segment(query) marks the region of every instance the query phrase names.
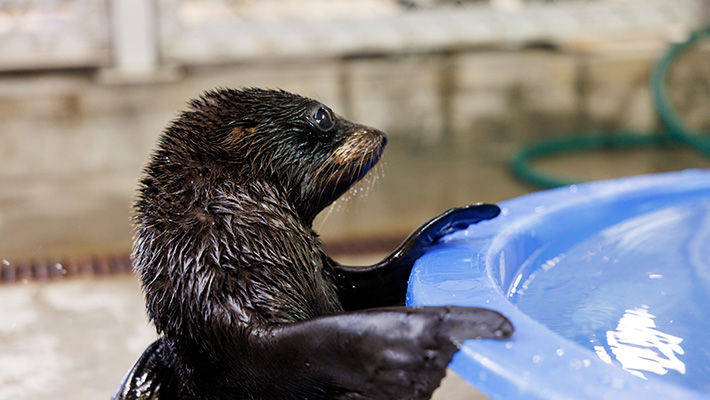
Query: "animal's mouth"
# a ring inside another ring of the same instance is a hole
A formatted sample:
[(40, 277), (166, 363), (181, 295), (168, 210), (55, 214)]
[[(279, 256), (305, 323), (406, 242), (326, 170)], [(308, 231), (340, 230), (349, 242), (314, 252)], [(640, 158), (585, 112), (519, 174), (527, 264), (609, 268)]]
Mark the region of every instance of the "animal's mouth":
[(355, 153), (355, 155), (349, 159), (345, 166), (341, 171), (346, 179), (340, 179), (343, 191), (347, 190), (351, 186), (363, 178), (380, 159), (383, 153), (387, 140), (385, 135), (377, 131), (375, 139), (370, 139), (371, 143), (359, 154)]
[(358, 172), (349, 186), (355, 183), (364, 177), (377, 163), (380, 159), (384, 151), (384, 148), (386, 144), (386, 139), (383, 139), (382, 144), (375, 149), (372, 153), (370, 157), (364, 162), (362, 166), (358, 168)]
[(345, 144), (335, 153), (334, 158), (335, 163), (331, 164), (332, 171), (327, 179), (327, 183), (320, 195), (320, 199), (319, 203), (324, 207), (331, 203), (339, 197), (353, 185), (359, 181), (375, 166), (382, 156), (387, 140), (385, 135), (378, 131), (368, 133), (368, 139), (359, 141), (355, 144)]

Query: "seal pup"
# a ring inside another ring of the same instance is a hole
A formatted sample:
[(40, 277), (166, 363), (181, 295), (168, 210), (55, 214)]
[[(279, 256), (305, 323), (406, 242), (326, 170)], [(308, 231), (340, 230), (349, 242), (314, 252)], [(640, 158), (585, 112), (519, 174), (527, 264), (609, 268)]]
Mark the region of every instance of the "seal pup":
[(133, 254), (134, 270), (140, 275), (149, 317), (161, 337), (144, 351), (112, 398), (117, 399), (428, 399), (445, 374), (446, 367), (463, 340), (474, 338), (507, 339), (514, 330), (509, 320), (493, 310), (459, 307), (404, 307), (407, 282), (414, 261), (441, 236), (499, 214), (495, 205), (474, 205), (449, 210), (413, 232), (398, 249), (380, 263), (367, 267), (342, 266), (326, 255), (312, 226), (314, 217), (366, 174), (380, 158), (387, 140), (383, 132), (345, 120), (320, 102), (286, 92), (250, 88), (241, 90), (223, 89), (207, 92), (166, 128), (144, 173), (135, 206), (137, 230)]

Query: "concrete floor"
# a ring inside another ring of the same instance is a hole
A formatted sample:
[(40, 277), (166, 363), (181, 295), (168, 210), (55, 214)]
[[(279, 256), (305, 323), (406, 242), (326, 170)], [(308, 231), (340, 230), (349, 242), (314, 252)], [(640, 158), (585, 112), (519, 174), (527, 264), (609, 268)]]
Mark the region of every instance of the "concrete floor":
[[(46, 283), (27, 282), (0, 286), (0, 399), (88, 399), (109, 398), (127, 370), (146, 346), (155, 338), (154, 330), (146, 321), (139, 286), (132, 275), (91, 279), (77, 278)], [(326, 241), (344, 237), (364, 237), (370, 235), (405, 235), (408, 231), (449, 207), (480, 201), (495, 202), (523, 194), (534, 189), (509, 176), (507, 161), (515, 147), (485, 147), (472, 151), (441, 148), (406, 150), (395, 143), (391, 144), (379, 178), (366, 197), (357, 195), (347, 201), (337, 203), (316, 222)], [(127, 252), (131, 239), (129, 187), (135, 186), (135, 176), (82, 176), (58, 181), (41, 177), (32, 182), (5, 180), (0, 202), (4, 207), (4, 227), (15, 227), (4, 238), (19, 249), (12, 255), (39, 258), (55, 254), (91, 253), (96, 254)], [(557, 157), (542, 164), (545, 168), (588, 179), (594, 179), (691, 167), (709, 167), (710, 163), (685, 150), (594, 153), (582, 156)], [(455, 376), (447, 376), (435, 399), (475, 399), (484, 397)], [(81, 238), (98, 236), (104, 245), (85, 246)], [(17, 202), (15, 198), (24, 196), (32, 201)], [(353, 261), (368, 262), (364, 258), (355, 257)]]
[[(156, 335), (144, 317), (142, 296), (136, 279), (131, 275), (95, 280), (71, 280), (46, 284), (33, 284), (5, 286), (0, 291), (0, 359), (0, 399), (108, 399), (128, 369)], [(450, 371), (443, 385), (436, 392), (434, 399), (470, 399), (485, 398)]]

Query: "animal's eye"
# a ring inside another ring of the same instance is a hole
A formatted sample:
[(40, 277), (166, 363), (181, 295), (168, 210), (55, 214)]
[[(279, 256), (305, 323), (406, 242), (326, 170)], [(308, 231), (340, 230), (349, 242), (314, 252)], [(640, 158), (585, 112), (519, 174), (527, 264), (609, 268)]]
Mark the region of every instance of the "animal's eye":
[(331, 111), (327, 108), (323, 106), (318, 106), (313, 112), (311, 116), (312, 120), (319, 129), (324, 132), (330, 130), (334, 125), (334, 118)]

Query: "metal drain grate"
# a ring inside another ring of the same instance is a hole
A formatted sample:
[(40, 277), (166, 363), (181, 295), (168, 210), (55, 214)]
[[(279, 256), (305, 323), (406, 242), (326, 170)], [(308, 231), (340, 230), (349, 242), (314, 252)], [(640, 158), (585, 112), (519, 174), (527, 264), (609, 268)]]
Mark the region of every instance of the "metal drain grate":
[[(55, 260), (39, 260), (12, 262), (3, 259), (0, 269), (0, 284), (26, 283), (33, 282), (44, 282), (79, 277), (94, 278), (132, 273), (132, 267), (130, 257), (127, 253), (123, 255), (109, 255), (89, 257), (73, 257)], [(324, 244), (325, 252), (333, 257), (362, 255), (378, 253), (388, 253), (392, 251), (401, 243), (402, 239), (390, 237), (351, 240), (342, 240)]]
[(33, 281), (41, 282), (72, 277), (97, 277), (129, 273), (132, 269), (129, 255), (121, 255), (119, 256), (100, 256), (85, 258), (75, 257), (58, 260), (44, 260), (12, 262), (4, 261), (0, 273), (0, 283), (6, 284), (13, 283), (27, 283)]

